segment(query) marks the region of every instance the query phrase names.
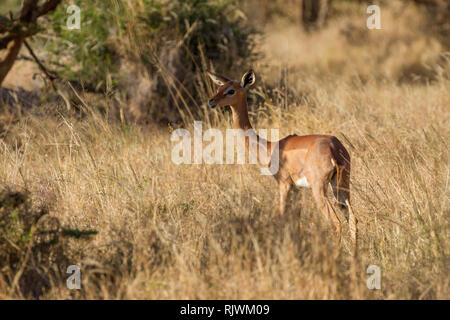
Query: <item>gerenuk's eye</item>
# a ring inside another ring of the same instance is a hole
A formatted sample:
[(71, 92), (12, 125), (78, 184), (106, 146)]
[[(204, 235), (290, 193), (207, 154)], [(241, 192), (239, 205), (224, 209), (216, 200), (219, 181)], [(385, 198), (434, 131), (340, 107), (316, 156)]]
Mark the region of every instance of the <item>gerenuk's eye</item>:
[(228, 91), (227, 94), (228, 95), (233, 95), (235, 92), (236, 91), (232, 89)]

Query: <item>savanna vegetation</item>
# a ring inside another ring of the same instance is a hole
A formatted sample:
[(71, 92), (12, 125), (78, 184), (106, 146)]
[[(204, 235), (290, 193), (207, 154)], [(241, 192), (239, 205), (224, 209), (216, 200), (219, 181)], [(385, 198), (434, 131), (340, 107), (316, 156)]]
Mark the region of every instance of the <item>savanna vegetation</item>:
[[(366, 28), (368, 1), (328, 1), (326, 19), (314, 27), (306, 26), (301, 1), (172, 0), (100, 1), (80, 1), (81, 17), (80, 29), (68, 30), (66, 26), (68, 1), (61, 1), (55, 10), (37, 19), (38, 30), (26, 40), (48, 74), (44, 74), (27, 48), (23, 47), (0, 89), (0, 299), (449, 299), (449, 278), (450, 205), (449, 201), (450, 79), (448, 6), (438, 1), (375, 1), (381, 8), (381, 30)], [(208, 69), (237, 80), (252, 67), (258, 80), (248, 96), (251, 123), (256, 128), (278, 128), (281, 135), (319, 133), (336, 135), (345, 145), (352, 156), (352, 206), (360, 222), (359, 254), (353, 257), (346, 223), (341, 244), (336, 243), (333, 230), (315, 206), (309, 189), (293, 191), (287, 215), (278, 216), (278, 189), (273, 178), (260, 175), (258, 165), (175, 165), (171, 160), (171, 132), (180, 127), (193, 131), (193, 120), (202, 120), (204, 130), (211, 127), (225, 131), (231, 124), (230, 109), (209, 109), (205, 105), (216, 89), (205, 73)], [(79, 265), (82, 273), (81, 290), (69, 290), (66, 286), (68, 265)], [(379, 265), (382, 275), (381, 290), (367, 290), (367, 266)], [(17, 19), (21, 1), (7, 1), (0, 5), (0, 14), (7, 19)]]

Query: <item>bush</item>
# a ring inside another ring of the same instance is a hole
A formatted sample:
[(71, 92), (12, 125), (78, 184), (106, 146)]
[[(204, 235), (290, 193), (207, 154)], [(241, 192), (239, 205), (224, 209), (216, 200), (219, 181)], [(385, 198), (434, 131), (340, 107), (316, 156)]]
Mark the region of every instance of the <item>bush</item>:
[[(221, 73), (248, 67), (248, 63), (255, 57), (255, 48), (252, 39), (255, 31), (245, 25), (245, 15), (237, 8), (235, 0), (171, 0), (140, 0), (135, 2), (119, 3), (112, 1), (96, 1), (80, 3), (81, 9), (81, 30), (67, 30), (64, 21), (67, 17), (66, 6), (60, 6), (53, 16), (53, 30), (56, 34), (56, 41), (52, 44), (53, 59), (63, 78), (83, 84), (85, 88), (95, 91), (109, 91), (117, 89), (129, 100), (132, 110), (137, 117), (177, 120), (183, 117), (183, 110), (189, 105), (197, 105), (204, 99), (205, 89), (202, 79), (202, 72), (207, 68), (214, 68)], [(168, 106), (162, 113), (160, 105)]]
[(59, 282), (68, 264), (61, 237), (67, 237), (78, 238), (96, 234), (96, 231), (90, 230), (67, 229), (61, 226), (59, 220), (55, 217), (48, 215), (48, 209), (44, 206), (38, 207), (33, 204), (29, 192), (21, 192), (5, 190), (0, 192), (0, 288), (6, 284), (10, 291), (9, 294), (16, 293), (26, 298), (30, 297), (37, 298), (52, 286)]
[[(34, 297), (38, 297), (44, 288), (49, 287), (50, 283), (48, 271), (51, 264), (50, 260), (57, 255), (60, 263), (61, 256), (56, 249), (55, 244), (57, 244), (57, 234), (59, 226), (57, 220), (52, 221), (53, 226), (49, 228), (43, 226), (39, 221), (45, 221), (44, 217), (48, 212), (43, 208), (33, 208), (28, 192), (20, 192), (4, 191), (0, 193), (0, 281), (6, 281), (13, 290), (18, 290), (24, 296), (32, 295)], [(39, 224), (38, 233), (45, 230), (45, 234), (44, 238), (37, 236), (36, 232)]]
[(67, 80), (81, 83), (88, 89), (92, 91), (105, 90), (107, 75), (111, 73), (115, 74), (118, 69), (114, 62), (114, 51), (111, 47), (110, 35), (111, 29), (111, 22), (113, 17), (106, 4), (102, 1), (86, 1), (81, 4), (81, 12), (82, 24), (80, 30), (69, 30), (66, 26), (66, 22), (68, 15), (66, 12), (68, 6), (60, 5), (55, 11), (52, 18), (54, 22), (52, 26), (56, 36), (48, 47), (51, 53), (51, 59), (54, 65), (58, 66), (58, 72), (60, 76)]

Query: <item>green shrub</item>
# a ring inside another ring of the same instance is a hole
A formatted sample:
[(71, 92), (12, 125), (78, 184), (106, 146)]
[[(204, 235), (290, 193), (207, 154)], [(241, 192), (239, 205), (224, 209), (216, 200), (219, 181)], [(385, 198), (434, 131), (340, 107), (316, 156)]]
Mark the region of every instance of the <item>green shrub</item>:
[(61, 5), (53, 15), (53, 30), (56, 34), (56, 40), (51, 44), (52, 58), (63, 78), (80, 83), (87, 89), (95, 91), (108, 91), (118, 89), (139, 108), (145, 116), (158, 117), (158, 108), (161, 104), (168, 105), (165, 114), (171, 114), (173, 119), (179, 118), (182, 104), (199, 104), (203, 98), (205, 90), (199, 75), (207, 68), (213, 68), (220, 72), (227, 72), (248, 67), (248, 63), (255, 57), (255, 48), (252, 39), (255, 31), (246, 25), (244, 14), (237, 8), (235, 0), (139, 0), (132, 2), (122, 2), (110, 0), (82, 2), (78, 4), (81, 9), (81, 30), (67, 30), (65, 22), (68, 16), (66, 4)]
[(79, 230), (61, 226), (58, 218), (49, 215), (46, 206), (37, 207), (33, 204), (29, 191), (22, 192), (3, 190), (0, 194), (0, 283), (6, 282), (11, 290), (10, 294), (16, 293), (26, 298), (30, 297), (37, 298), (47, 289), (59, 282), (64, 274), (68, 264), (67, 258), (64, 252), (62, 237), (83, 238), (96, 234), (96, 230)]
[(195, 64), (201, 64), (200, 57), (204, 53), (207, 59), (215, 64), (231, 67), (235, 64), (240, 65), (255, 53), (251, 36), (255, 32), (243, 23), (243, 14), (235, 5), (236, 1), (230, 0), (217, 1), (205, 0), (175, 0), (173, 1), (147, 1), (150, 5), (147, 13), (141, 18), (148, 33), (148, 37), (157, 48), (163, 47), (167, 41), (175, 40), (184, 46), (183, 58), (184, 62), (195, 68)]
[[(6, 281), (12, 289), (22, 293), (25, 296), (31, 295), (35, 297), (39, 296), (44, 288), (49, 286), (49, 281), (44, 272), (50, 264), (50, 256), (56, 251), (54, 251), (58, 236), (57, 235), (59, 224), (52, 220), (53, 227), (46, 228), (45, 237), (36, 237), (36, 233), (38, 226), (38, 222), (43, 220), (47, 213), (46, 209), (40, 208), (33, 208), (28, 192), (20, 192), (2, 191), (0, 194), (0, 280)], [(40, 226), (38, 232), (44, 231)]]
[(110, 25), (113, 17), (106, 3), (110, 1), (85, 1), (79, 4), (81, 11), (81, 30), (75, 29), (69, 30), (66, 25), (68, 15), (66, 11), (68, 5), (60, 5), (53, 14), (52, 19), (54, 21), (52, 25), (53, 30), (56, 34), (55, 41), (48, 43), (48, 48), (51, 53), (51, 60), (58, 68), (59, 75), (65, 79), (83, 84), (88, 89), (95, 91), (105, 88), (106, 82), (106, 75), (117, 72), (117, 67), (114, 63), (114, 56), (115, 52), (111, 49), (110, 33), (114, 31), (114, 25)]

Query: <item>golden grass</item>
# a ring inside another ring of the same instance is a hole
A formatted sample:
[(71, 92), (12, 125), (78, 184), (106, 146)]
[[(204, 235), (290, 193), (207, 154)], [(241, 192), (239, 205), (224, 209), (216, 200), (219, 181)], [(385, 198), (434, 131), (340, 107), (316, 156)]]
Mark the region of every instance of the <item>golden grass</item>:
[[(29, 189), (36, 200), (51, 203), (51, 214), (58, 217), (68, 226), (98, 230), (99, 234), (91, 240), (65, 240), (64, 249), (69, 261), (82, 267), (82, 289), (76, 292), (66, 289), (64, 283), (52, 287), (42, 298), (207, 299), (449, 299), (449, 201), (450, 81), (442, 76), (430, 83), (397, 81), (409, 57), (423, 53), (422, 47), (413, 43), (432, 39), (418, 39), (411, 42), (411, 54), (389, 51), (394, 70), (373, 58), (368, 62), (364, 57), (382, 56), (388, 49), (375, 40), (384, 36), (375, 35), (358, 47), (345, 42), (344, 35), (337, 34), (339, 19), (315, 36), (306, 35), (287, 27), (267, 26), (263, 49), (267, 57), (256, 65), (258, 82), (250, 101), (258, 95), (265, 97), (265, 103), (251, 106), (251, 118), (255, 128), (280, 128), (280, 135), (319, 133), (335, 134), (348, 148), (352, 157), (352, 203), (360, 222), (360, 248), (355, 278), (351, 274), (350, 240), (346, 228), (341, 246), (336, 248), (331, 229), (314, 205), (309, 189), (292, 196), (291, 208), (286, 216), (277, 218), (278, 190), (274, 178), (260, 176), (258, 167), (247, 165), (174, 165), (170, 159), (170, 129), (129, 126), (106, 120), (95, 113), (83, 120), (62, 116), (46, 117), (31, 115), (22, 118), (9, 128), (8, 137), (0, 148), (0, 180), (4, 186)], [(366, 267), (372, 264), (379, 265), (382, 273), (382, 290), (366, 289)], [(209, 120), (223, 130), (230, 125), (229, 114), (207, 110), (204, 128)], [(5, 293), (6, 284), (0, 282), (0, 298), (21, 298), (20, 292)], [(425, 46), (429, 56), (440, 56), (442, 48)], [(387, 29), (386, 33), (395, 38), (399, 29)]]

